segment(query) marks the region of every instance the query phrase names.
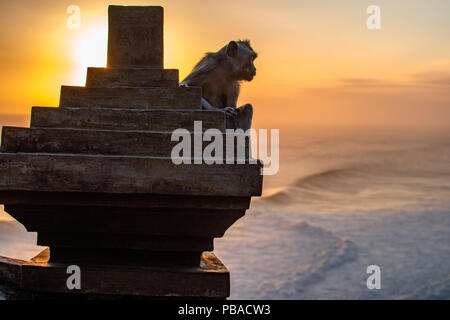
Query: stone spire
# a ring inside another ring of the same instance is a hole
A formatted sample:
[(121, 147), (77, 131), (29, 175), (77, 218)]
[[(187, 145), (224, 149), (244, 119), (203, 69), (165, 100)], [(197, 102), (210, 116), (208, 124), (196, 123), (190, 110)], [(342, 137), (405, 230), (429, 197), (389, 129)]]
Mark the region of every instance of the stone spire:
[(109, 26), (108, 49), (108, 67), (115, 67), (125, 68), (130, 67), (163, 68), (163, 8), (155, 6), (149, 7), (141, 7), (135, 6), (127, 7), (125, 11), (123, 6), (109, 6)]

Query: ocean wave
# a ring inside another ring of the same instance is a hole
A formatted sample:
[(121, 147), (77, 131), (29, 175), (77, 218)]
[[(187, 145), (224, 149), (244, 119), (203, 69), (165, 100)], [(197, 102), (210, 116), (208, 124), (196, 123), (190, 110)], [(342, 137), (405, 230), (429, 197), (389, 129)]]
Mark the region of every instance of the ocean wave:
[(328, 169), (308, 175), (299, 178), (289, 185), (268, 190), (264, 190), (262, 198), (254, 201), (256, 206), (260, 204), (278, 207), (286, 209), (290, 207), (296, 211), (310, 212), (308, 211), (319, 212), (329, 211), (332, 212), (337, 209), (341, 209), (346, 207), (340, 203), (355, 197), (360, 197), (371, 186), (366, 184), (372, 174), (369, 169), (364, 166), (350, 166), (347, 167)]
[[(356, 245), (349, 239), (344, 239), (327, 230), (294, 218), (290, 218), (287, 213), (267, 210), (252, 209), (241, 221), (227, 232), (225, 239), (216, 241), (215, 251), (231, 271), (232, 299), (302, 299), (307, 287), (324, 279), (329, 271), (345, 263), (356, 259), (358, 250)], [(266, 227), (270, 225), (270, 230)]]
[(313, 174), (307, 175), (296, 180), (291, 186), (298, 187), (303, 187), (307, 185), (316, 184), (317, 182), (328, 181), (332, 179), (340, 179), (346, 177), (350, 173), (355, 173), (356, 167), (345, 167), (341, 168), (333, 168), (324, 170)]
[(448, 164), (445, 169), (419, 165), (416, 161), (393, 163), (385, 163), (380, 159), (371, 163), (349, 164), (344, 166), (327, 168), (310, 174), (299, 177), (290, 184), (271, 189), (265, 189), (262, 198), (255, 201), (255, 206), (267, 206), (292, 211), (322, 213), (383, 211), (418, 211), (428, 208), (438, 209), (448, 207), (448, 193), (450, 189)]
[(361, 178), (366, 175), (371, 174), (363, 170), (362, 166), (355, 166), (353, 167), (347, 167), (326, 169), (315, 173), (304, 176), (299, 178), (289, 185), (282, 188), (278, 188), (274, 190), (265, 190), (263, 197), (264, 199), (277, 201), (281, 198), (286, 198), (286, 196), (290, 196), (293, 191), (300, 189), (315, 189), (326, 190), (332, 188), (336, 185), (343, 185), (348, 184), (348, 178)]
[(341, 238), (327, 230), (302, 221), (291, 225), (291, 228), (295, 230), (303, 237), (308, 238), (308, 241), (319, 241), (326, 245), (314, 252), (312, 261), (298, 270), (295, 282), (299, 289), (299, 291), (303, 291), (305, 287), (310, 285), (323, 279), (328, 271), (344, 263), (352, 261), (356, 259), (358, 250), (356, 244), (349, 239)]
[(430, 283), (420, 287), (416, 289), (412, 292), (405, 293), (397, 296), (395, 299), (400, 300), (431, 300), (450, 299), (450, 276), (446, 279)]

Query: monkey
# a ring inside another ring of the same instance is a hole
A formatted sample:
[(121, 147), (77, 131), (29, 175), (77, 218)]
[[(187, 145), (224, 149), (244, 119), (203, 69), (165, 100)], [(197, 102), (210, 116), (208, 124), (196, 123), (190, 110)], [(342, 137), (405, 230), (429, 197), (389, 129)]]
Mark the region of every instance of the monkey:
[(227, 125), (227, 129), (242, 129), (246, 131), (251, 128), (253, 113), (253, 108), (251, 104), (247, 104), (237, 108), (237, 102), (242, 81), (252, 81), (256, 74), (256, 69), (254, 62), (258, 55), (251, 46), (249, 40), (240, 40), (238, 41), (231, 41), (217, 52), (209, 52), (197, 63), (191, 73), (181, 82), (180, 86), (197, 86), (202, 88), (202, 108), (206, 110), (221, 110), (226, 113)]

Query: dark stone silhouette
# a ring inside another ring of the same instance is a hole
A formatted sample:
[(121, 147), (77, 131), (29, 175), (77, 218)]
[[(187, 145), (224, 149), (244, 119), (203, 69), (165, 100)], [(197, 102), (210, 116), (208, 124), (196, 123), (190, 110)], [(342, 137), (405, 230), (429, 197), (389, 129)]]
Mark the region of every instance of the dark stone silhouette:
[[(212, 252), (214, 238), (222, 235), (249, 207), (251, 196), (260, 196), (262, 187), (261, 163), (233, 165), (174, 165), (169, 154), (174, 143), (170, 141), (170, 132), (179, 127), (192, 130), (194, 120), (203, 120), (203, 129), (216, 128), (224, 132), (226, 125), (225, 114), (220, 111), (201, 110), (201, 87), (178, 87), (178, 70), (163, 70), (163, 12), (161, 7), (132, 7), (110, 6), (109, 11), (109, 33), (108, 68), (89, 68), (85, 87), (62, 87), (59, 108), (33, 107), (30, 128), (3, 127), (0, 159), (0, 203), (5, 204), (5, 210), (32, 232), (38, 232), (38, 244), (51, 248), (29, 262), (0, 257), (0, 279), (22, 297), (50, 297), (54, 294), (83, 297), (177, 297), (223, 299), (230, 294), (229, 272)], [(66, 285), (68, 265), (79, 265), (82, 271), (82, 290), (69, 290)]]

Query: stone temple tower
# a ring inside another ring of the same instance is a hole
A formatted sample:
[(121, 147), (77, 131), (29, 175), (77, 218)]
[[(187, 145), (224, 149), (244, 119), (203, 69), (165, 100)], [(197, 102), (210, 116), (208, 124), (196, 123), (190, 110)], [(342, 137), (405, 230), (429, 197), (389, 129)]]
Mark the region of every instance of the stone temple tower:
[[(29, 232), (37, 232), (38, 245), (50, 247), (28, 262), (0, 256), (0, 282), (6, 283), (16, 292), (33, 296), (54, 295), (173, 297), (224, 299), (230, 295), (229, 271), (212, 252), (214, 238), (221, 237), (234, 222), (245, 214), (252, 196), (260, 196), (262, 188), (261, 161), (248, 161), (244, 164), (173, 164), (170, 151), (177, 142), (170, 141), (173, 129), (186, 128), (194, 137), (194, 121), (202, 121), (202, 129), (217, 128), (225, 134), (225, 114), (219, 111), (201, 110), (201, 87), (179, 87), (178, 70), (163, 69), (163, 7), (109, 6), (108, 64), (106, 68), (89, 68), (85, 87), (62, 86), (59, 107), (32, 107), (30, 128), (3, 127), (0, 158), (0, 201), (7, 212), (25, 226)], [(67, 268), (70, 264), (81, 268), (81, 288), (69, 289), (67, 285)]]

